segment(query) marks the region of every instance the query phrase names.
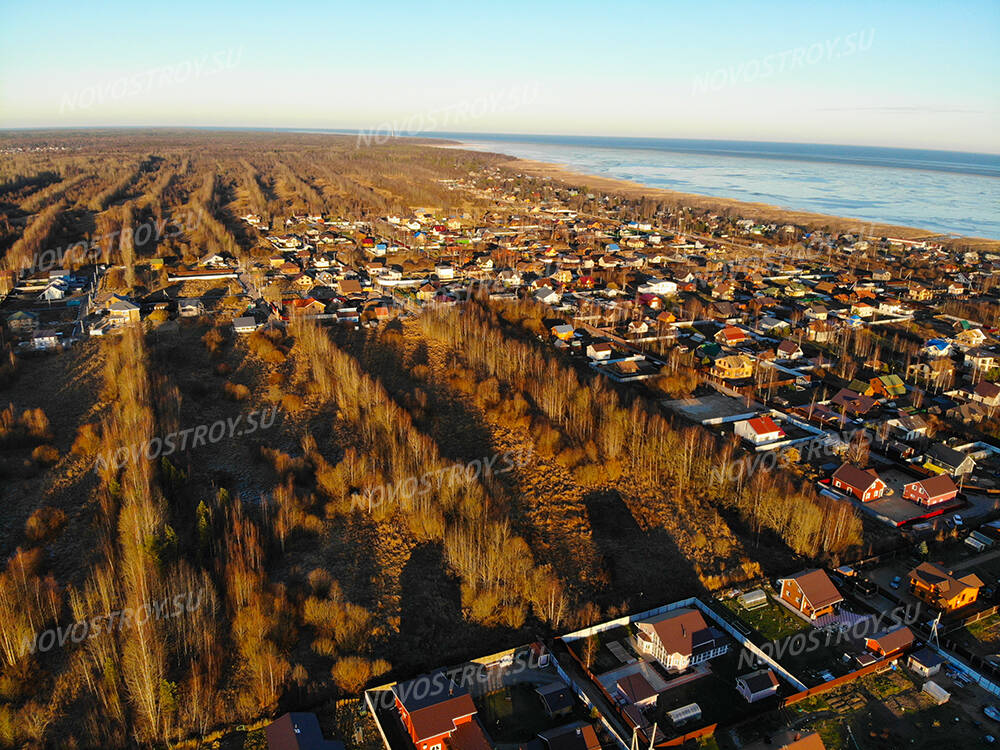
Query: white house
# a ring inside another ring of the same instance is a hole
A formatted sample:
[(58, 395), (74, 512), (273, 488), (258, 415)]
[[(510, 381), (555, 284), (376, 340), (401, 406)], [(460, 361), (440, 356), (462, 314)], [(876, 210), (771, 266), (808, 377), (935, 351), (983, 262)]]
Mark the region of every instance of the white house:
[(233, 327), (235, 332), (239, 334), (247, 334), (255, 332), (257, 329), (257, 322), (253, 316), (245, 316), (233, 319)]
[(779, 682), (776, 676), (770, 669), (765, 668), (737, 677), (736, 688), (749, 704), (769, 697), (775, 694), (779, 687)]
[(639, 294), (657, 294), (669, 295), (677, 293), (677, 284), (673, 281), (661, 279), (651, 278), (636, 287)]
[(734, 433), (754, 445), (759, 445), (769, 443), (784, 437), (785, 433), (769, 416), (761, 416), (738, 422), (734, 426)]
[(699, 609), (682, 608), (667, 612), (637, 623), (639, 632), (635, 638), (639, 651), (650, 655), (668, 670), (684, 671), (690, 666), (699, 664), (726, 653), (729, 648), (722, 635), (709, 629)]
[(610, 359), (612, 352), (612, 345), (607, 342), (598, 342), (596, 343), (592, 343), (587, 346), (586, 353), (589, 358), (593, 360), (606, 360)]

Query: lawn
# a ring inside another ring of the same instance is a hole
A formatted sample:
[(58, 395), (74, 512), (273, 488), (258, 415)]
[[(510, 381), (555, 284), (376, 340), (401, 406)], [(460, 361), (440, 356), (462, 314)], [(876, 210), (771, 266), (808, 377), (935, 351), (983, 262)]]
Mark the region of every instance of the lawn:
[(737, 598), (724, 600), (724, 604), (729, 608), (742, 620), (756, 630), (768, 641), (775, 641), (799, 632), (809, 627), (805, 621), (790, 612), (785, 607), (775, 602), (768, 594), (768, 601), (767, 605), (748, 610), (740, 605)]

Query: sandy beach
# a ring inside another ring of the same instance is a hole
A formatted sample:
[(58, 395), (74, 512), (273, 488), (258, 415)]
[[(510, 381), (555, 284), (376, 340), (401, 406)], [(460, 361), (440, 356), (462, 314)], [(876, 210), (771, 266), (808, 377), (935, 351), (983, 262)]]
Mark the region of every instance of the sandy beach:
[[(545, 177), (579, 187), (594, 188), (631, 197), (657, 197), (674, 204), (720, 213), (729, 210), (743, 217), (782, 224), (790, 223), (813, 229), (828, 229), (834, 231), (862, 232), (866, 235), (938, 242), (948, 247), (961, 247), (982, 251), (1000, 252), (1000, 240), (971, 237), (953, 237), (920, 228), (878, 223), (863, 219), (828, 215), (784, 208), (768, 204), (747, 202), (739, 200), (674, 191), (620, 179), (581, 173), (561, 164), (527, 160), (501, 154), (510, 158), (510, 165), (529, 175)], [(464, 148), (461, 143), (435, 144), (424, 143), (442, 148)]]

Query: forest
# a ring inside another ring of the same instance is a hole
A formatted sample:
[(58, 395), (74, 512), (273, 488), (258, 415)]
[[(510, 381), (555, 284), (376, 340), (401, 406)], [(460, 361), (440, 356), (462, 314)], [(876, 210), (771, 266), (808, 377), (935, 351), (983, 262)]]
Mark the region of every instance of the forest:
[[(26, 748), (177, 747), (241, 725), (256, 725), (286, 710), (310, 710), (379, 684), (662, 602), (776, 575), (807, 562), (838, 562), (866, 546), (864, 529), (850, 507), (819, 496), (777, 468), (720, 484), (713, 468), (735, 458), (736, 444), (670, 420), (645, 393), (624, 390), (576, 366), (537, 340), (545, 312), (532, 302), (498, 302), (480, 294), (466, 303), (355, 330), (299, 319), (245, 336), (234, 335), (231, 319), (242, 303), (236, 284), (219, 283), (220, 309), (181, 322), (171, 337), (136, 324), (119, 335), (87, 339), (54, 356), (22, 356), (4, 338), (0, 377), (0, 623), (0, 745)], [(503, 167), (506, 157), (392, 142), (359, 148), (354, 138), (315, 135), (164, 131), (0, 134), (0, 267), (9, 285), (47, 251), (84, 242), (99, 255), (61, 255), (68, 265), (108, 264), (100, 291), (142, 299), (172, 287), (156, 258), (192, 265), (208, 253), (223, 253), (248, 264), (271, 253), (262, 233), (238, 219), (249, 212), (273, 228), (306, 213), (367, 222), (420, 207), (476, 219), (495, 206), (442, 184), (484, 167)], [(277, 415), (269, 429), (221, 439), (151, 460), (96, 461), (122, 448), (267, 408)], [(375, 487), (399, 486), (430, 473), (443, 478), (403, 502), (364, 503)], [(517, 455), (509, 470), (458, 477), (445, 469), (485, 457)], [(137, 226), (182, 216), (199, 217), (139, 243)], [(22, 142), (66, 147), (58, 151), (17, 151)], [(875, 340), (851, 343), (877, 351)], [(342, 252), (361, 259), (359, 246)]]

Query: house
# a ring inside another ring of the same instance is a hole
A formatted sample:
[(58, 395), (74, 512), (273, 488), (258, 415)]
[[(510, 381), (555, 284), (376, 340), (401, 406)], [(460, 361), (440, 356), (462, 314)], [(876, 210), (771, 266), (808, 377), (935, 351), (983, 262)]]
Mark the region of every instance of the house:
[(25, 334), (32, 332), (38, 327), (39, 321), (38, 315), (29, 311), (17, 311), (7, 317), (7, 326), (12, 333)]
[(976, 384), (970, 395), (970, 400), (981, 404), (989, 409), (1000, 407), (1000, 385), (984, 380)]
[(445, 746), (459, 748), (463, 750), (488, 750), (491, 746), (477, 719), (477, 710), (467, 688), (458, 686), (442, 672), (421, 676), (407, 682), (394, 685), (391, 689), (395, 698), (395, 705), (403, 725), (417, 750), (442, 750)]
[(923, 467), (938, 473), (949, 473), (957, 476), (971, 473), (975, 467), (975, 462), (973, 458), (941, 443), (934, 443), (925, 453)]
[(178, 317), (195, 317), (204, 314), (205, 308), (200, 299), (196, 298), (178, 298), (177, 302), (178, 308)]
[(825, 343), (832, 339), (837, 330), (835, 325), (825, 319), (820, 320), (814, 320), (809, 323), (806, 328), (806, 337), (811, 341), (818, 343)]
[(869, 396), (863, 395), (848, 388), (842, 388), (830, 401), (831, 407), (842, 407), (846, 413), (859, 416), (863, 415), (872, 409), (876, 402)]
[(974, 349), (965, 352), (965, 363), (972, 371), (987, 371), (997, 367), (1000, 362), (1000, 358), (994, 353), (985, 349)]
[(953, 339), (956, 345), (966, 349), (972, 349), (980, 346), (988, 339), (981, 329), (977, 328), (972, 328), (963, 330), (954, 335)]
[(123, 325), (140, 321), (140, 307), (126, 299), (118, 298), (108, 306), (109, 318), (113, 325)]
[(547, 716), (553, 718), (569, 715), (573, 709), (573, 696), (568, 686), (561, 682), (553, 682), (535, 687), (535, 693), (539, 696)]
[(886, 492), (887, 485), (877, 474), (873, 469), (863, 470), (850, 463), (843, 463), (834, 473), (832, 477), (832, 485), (838, 489), (853, 495), (862, 502), (870, 502), (879, 498)]
[(907, 660), (907, 665), (911, 671), (922, 677), (927, 678), (936, 674), (940, 671), (943, 660), (940, 656), (928, 647), (925, 647), (910, 654)]
[(914, 643), (914, 635), (908, 627), (900, 626), (889, 631), (866, 638), (865, 643), (866, 648), (878, 657), (882, 658), (896, 654), (906, 649)]
[(344, 742), (324, 739), (317, 717), (312, 713), (285, 713), (265, 728), (265, 734), (268, 750), (344, 750)]
[(343, 279), (338, 282), (338, 289), (341, 295), (347, 296), (358, 295), (363, 293), (360, 281), (357, 279)]
[(918, 414), (901, 414), (898, 418), (886, 421), (886, 424), (900, 437), (904, 440), (911, 441), (920, 439), (926, 436), (928, 428), (926, 421)]
[(709, 628), (699, 610), (690, 608), (681, 608), (669, 611), (638, 623), (637, 646), (639, 651), (649, 654), (668, 670), (684, 671), (690, 666), (699, 664), (726, 653), (729, 647), (721, 635)]
[(775, 695), (779, 687), (779, 682), (776, 676), (770, 669), (765, 668), (744, 675), (738, 676), (736, 682), (736, 688), (748, 703), (753, 703)]
[(788, 339), (784, 339), (779, 345), (776, 350), (777, 356), (782, 359), (794, 360), (803, 357), (804, 353), (799, 344)]
[(549, 304), (551, 305), (558, 304), (561, 298), (561, 295), (548, 286), (543, 286), (533, 294), (535, 300), (544, 304)]
[(715, 334), (714, 338), (716, 342), (723, 345), (734, 346), (744, 342), (748, 339), (746, 332), (739, 328), (734, 326), (726, 326)]
[(833, 613), (834, 607), (844, 599), (823, 569), (811, 569), (799, 573), (794, 576), (778, 580), (781, 587), (780, 599), (790, 605), (798, 613), (810, 620)]
[(556, 338), (565, 341), (573, 339), (575, 330), (573, 326), (568, 324), (554, 325), (550, 330), (551, 335)]
[(256, 319), (252, 316), (245, 316), (234, 319), (232, 324), (234, 331), (239, 334), (249, 334), (255, 332), (258, 326)]
[(770, 416), (761, 416), (738, 422), (734, 427), (734, 433), (755, 445), (772, 442), (784, 437), (785, 433), (773, 420)]
[(32, 334), (31, 341), (31, 348), (40, 351), (49, 351), (58, 348), (59, 344), (59, 337), (55, 330), (51, 329), (39, 329)]
[(946, 340), (938, 338), (932, 338), (927, 341), (921, 351), (929, 357), (943, 357), (951, 353), (951, 343)]
[(711, 374), (722, 379), (739, 379), (748, 378), (753, 375), (753, 360), (743, 354), (726, 356), (715, 360), (711, 369)]
[(580, 721), (551, 729), (538, 733), (537, 737), (541, 742), (545, 750), (600, 750), (601, 746), (592, 724)]
[(974, 573), (956, 579), (949, 571), (933, 563), (924, 562), (909, 572), (908, 576), (910, 593), (925, 602), (945, 612), (950, 612), (976, 601), (979, 590), (984, 584)]
[(814, 732), (804, 733), (800, 730), (786, 730), (773, 738), (775, 750), (825, 750), (826, 747), (818, 733)]
[(646, 678), (640, 672), (635, 672), (617, 679), (616, 687), (618, 696), (626, 702), (640, 706), (646, 706), (656, 704), (658, 694)]
[(892, 400), (906, 395), (906, 389), (905, 385), (898, 375), (891, 374), (872, 378), (869, 382), (869, 387), (865, 393), (869, 396), (879, 396)]
[(671, 295), (677, 293), (677, 285), (674, 281), (652, 278), (638, 285), (637, 290), (638, 294), (650, 294)]
[(905, 484), (903, 490), (903, 498), (913, 501), (925, 506), (931, 506), (951, 500), (957, 496), (958, 488), (949, 474), (940, 474), (933, 477)]
[(607, 342), (596, 342), (588, 345), (586, 351), (587, 356), (593, 360), (606, 360), (610, 359), (612, 352), (612, 345)]

